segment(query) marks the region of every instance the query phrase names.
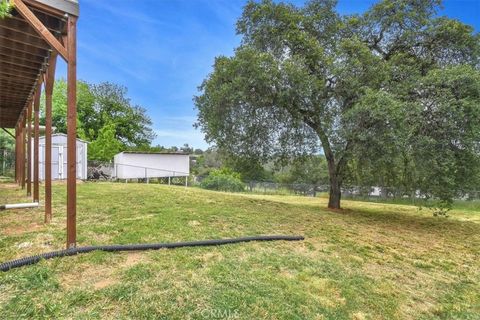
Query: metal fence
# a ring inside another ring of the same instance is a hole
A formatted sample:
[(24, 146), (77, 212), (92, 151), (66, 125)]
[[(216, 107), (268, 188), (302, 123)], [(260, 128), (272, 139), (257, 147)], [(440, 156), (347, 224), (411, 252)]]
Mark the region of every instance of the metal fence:
[(328, 186), (302, 183), (290, 183), (292, 184), (284, 183), (273, 182), (257, 181), (250, 181), (246, 183), (246, 192), (269, 194), (287, 194), (309, 196), (315, 197), (320, 193), (324, 192), (328, 192), (329, 188)]
[(10, 177), (14, 176), (15, 168), (15, 154), (13, 151), (6, 149), (0, 149), (0, 176), (3, 176)]
[[(417, 203), (425, 200), (426, 196), (418, 191), (408, 191), (402, 188), (394, 187), (364, 186), (348, 186), (342, 188), (342, 198), (345, 199), (375, 201), (392, 201), (402, 203)], [(261, 194), (286, 195), (298, 195), (311, 197), (315, 197), (319, 196), (328, 197), (329, 185), (312, 184), (302, 183), (284, 183), (264, 181), (250, 181), (245, 183), (245, 192)], [(140, 169), (144, 172), (144, 177), (140, 178), (126, 179), (121, 179), (122, 182), (153, 183), (179, 185), (199, 185), (204, 177), (185, 176), (185, 173), (158, 169), (133, 166)], [(119, 181), (115, 176), (115, 168), (113, 162), (88, 161), (88, 180), (100, 180)], [(463, 191), (458, 195), (455, 200), (480, 200), (480, 190)]]
[[(415, 203), (415, 202), (425, 200), (426, 196), (418, 191), (408, 191), (402, 188), (392, 187), (366, 186), (350, 186), (342, 188), (342, 198), (347, 199), (370, 200), (398, 200)], [(329, 185), (319, 185), (300, 183), (284, 183), (272, 182), (250, 181), (246, 183), (246, 191), (251, 193), (272, 194), (300, 195), (313, 197), (322, 195), (327, 197), (329, 190)], [(480, 191), (476, 190), (471, 190), (459, 193), (455, 200), (480, 200)]]
[[(153, 183), (173, 185), (188, 185), (189, 174), (187, 173), (168, 170), (131, 165), (121, 164), (115, 164), (112, 162), (88, 161), (88, 180), (99, 181), (103, 180), (112, 181), (147, 183)], [(120, 168), (127, 168), (134, 172), (135, 177), (124, 179), (118, 179), (116, 172)]]

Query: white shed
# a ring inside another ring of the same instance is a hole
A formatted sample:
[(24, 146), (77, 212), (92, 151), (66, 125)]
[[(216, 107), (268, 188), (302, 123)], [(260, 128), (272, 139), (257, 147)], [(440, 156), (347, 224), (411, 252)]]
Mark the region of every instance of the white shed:
[[(52, 134), (52, 180), (65, 180), (67, 177), (67, 135), (62, 133), (55, 134)], [(77, 157), (77, 179), (86, 180), (87, 178), (87, 150), (88, 142), (78, 139), (76, 140)], [(45, 137), (42, 135), (39, 139), (39, 178), (41, 181), (45, 180)], [(32, 139), (32, 160), (34, 157), (34, 139)], [(32, 178), (33, 176), (33, 160), (32, 162)]]
[(189, 154), (173, 153), (150, 153), (126, 151), (115, 155), (114, 160), (115, 174), (116, 178), (123, 179), (148, 178), (177, 177), (185, 177), (189, 176), (190, 170)]

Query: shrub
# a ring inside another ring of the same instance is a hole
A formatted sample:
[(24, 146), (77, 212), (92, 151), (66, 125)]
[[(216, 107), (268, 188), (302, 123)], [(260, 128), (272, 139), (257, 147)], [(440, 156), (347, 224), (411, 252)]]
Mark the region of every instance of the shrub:
[(205, 189), (221, 191), (236, 192), (240, 192), (245, 190), (245, 186), (241, 180), (240, 174), (237, 173), (225, 168), (219, 169), (212, 170), (208, 176), (200, 183), (200, 187)]
[(13, 7), (10, 1), (8, 1), (0, 0), (0, 19), (11, 17), (11, 11)]

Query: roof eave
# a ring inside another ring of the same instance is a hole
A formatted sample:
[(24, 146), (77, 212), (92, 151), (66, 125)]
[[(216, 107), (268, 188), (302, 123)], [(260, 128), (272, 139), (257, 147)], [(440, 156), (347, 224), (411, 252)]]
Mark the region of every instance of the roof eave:
[(52, 8), (60, 12), (79, 17), (79, 5), (77, 0), (26, 0), (33, 5), (36, 3)]

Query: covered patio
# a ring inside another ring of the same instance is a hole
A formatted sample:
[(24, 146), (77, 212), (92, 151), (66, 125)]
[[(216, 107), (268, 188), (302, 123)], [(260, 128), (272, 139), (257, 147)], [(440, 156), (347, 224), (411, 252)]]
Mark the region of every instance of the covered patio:
[[(67, 248), (76, 247), (76, 157), (76, 45), (77, 21), (79, 13), (78, 0), (10, 0), (14, 7), (9, 18), (0, 19), (0, 128), (12, 135), (15, 140), (15, 180), (35, 203), (40, 201), (39, 171), (39, 144), (40, 104), (43, 90), (45, 98), (45, 191), (44, 199), (45, 223), (49, 223), (52, 218), (52, 175), (51, 171), (52, 127), (52, 98), (55, 76), (57, 57), (64, 59), (67, 64), (67, 175)], [(6, 129), (15, 129), (14, 134)]]

